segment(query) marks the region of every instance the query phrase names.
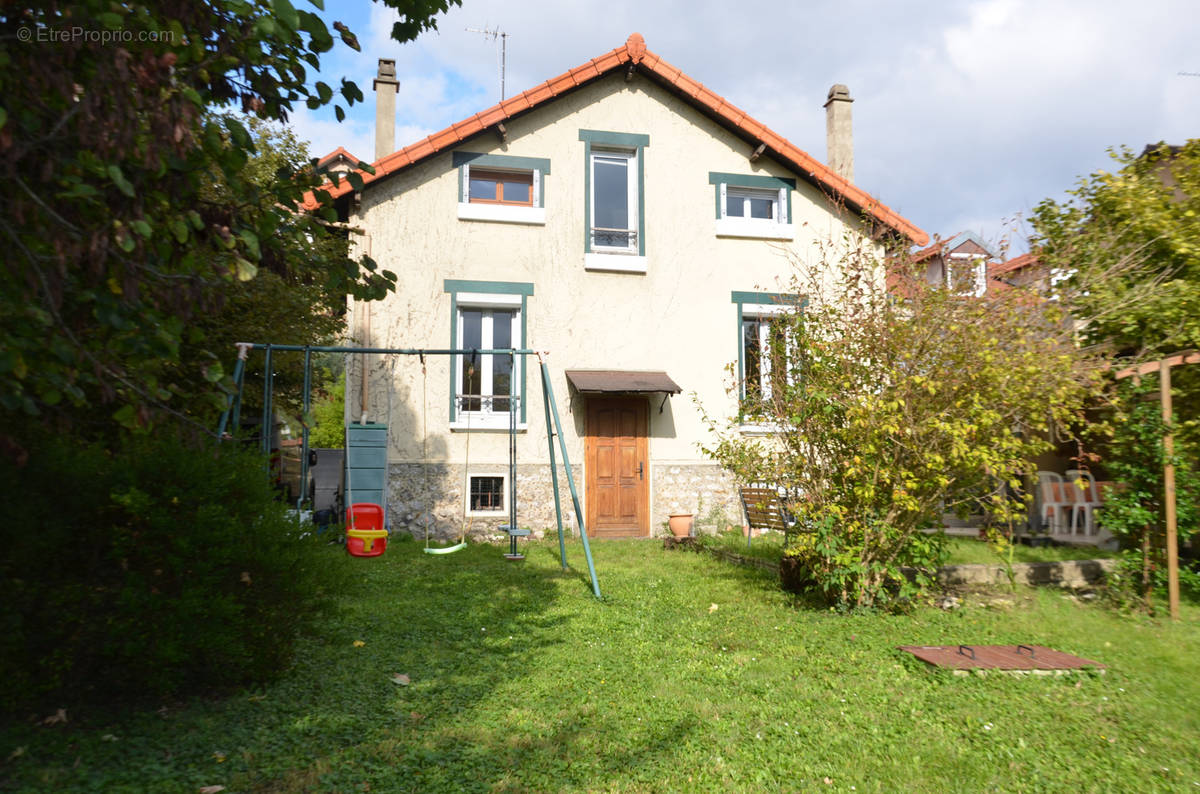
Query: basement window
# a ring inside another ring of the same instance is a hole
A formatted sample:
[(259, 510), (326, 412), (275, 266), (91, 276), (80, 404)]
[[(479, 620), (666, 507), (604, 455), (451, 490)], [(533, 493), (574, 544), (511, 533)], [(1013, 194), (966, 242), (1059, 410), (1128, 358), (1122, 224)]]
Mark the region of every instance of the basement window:
[(506, 513), (505, 498), (505, 485), (506, 477), (502, 475), (473, 475), (469, 477), (468, 512), (477, 515), (497, 515), (502, 516)]

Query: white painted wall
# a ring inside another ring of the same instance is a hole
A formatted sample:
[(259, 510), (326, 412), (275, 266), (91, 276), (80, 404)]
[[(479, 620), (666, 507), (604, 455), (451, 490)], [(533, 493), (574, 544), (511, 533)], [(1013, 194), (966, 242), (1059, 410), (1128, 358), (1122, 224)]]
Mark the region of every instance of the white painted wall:
[[(381, 265), (399, 274), (397, 294), (371, 306), (370, 337), (356, 336), (356, 343), (380, 347), (449, 347), (451, 296), (442, 290), (445, 279), (533, 282), (535, 292), (528, 300), (528, 346), (549, 352), (549, 365), (573, 463), (583, 463), (584, 405), (573, 405), (564, 369), (664, 369), (684, 390), (658, 412), (661, 396), (651, 398), (651, 463), (705, 462), (697, 446), (705, 435), (692, 395), (696, 394), (710, 412), (731, 412), (726, 365), (737, 360), (740, 327), (731, 291), (783, 292), (790, 268), (789, 257), (811, 257), (817, 241), (841, 238), (845, 223), (823, 193), (767, 156), (750, 163), (752, 146), (642, 76), (627, 84), (619, 73), (508, 122), (508, 143), (487, 132), (457, 150), (551, 159), (551, 172), (545, 179), (545, 225), (526, 225), (457, 219), (458, 171), (447, 151), (368, 188), (352, 224), (368, 231), (355, 241)], [(644, 152), (647, 272), (643, 275), (584, 271), (584, 145), (579, 129), (648, 134), (651, 142)], [(450, 365), (445, 357), (429, 359), (426, 385), (416, 358), (373, 361), (372, 416), (377, 422), (391, 400), (391, 461), (463, 461), (467, 434), (448, 430)], [(716, 237), (714, 186), (709, 184), (709, 171), (788, 177), (798, 182), (792, 197), (793, 242)], [(527, 379), (528, 427), (518, 443), (522, 463), (548, 460), (540, 382), (534, 359)], [(471, 463), (502, 463), (508, 459), (504, 433), (471, 433)], [(347, 396), (350, 414), (357, 419), (358, 380), (351, 376)], [(352, 307), (352, 329), (362, 334), (362, 305)]]

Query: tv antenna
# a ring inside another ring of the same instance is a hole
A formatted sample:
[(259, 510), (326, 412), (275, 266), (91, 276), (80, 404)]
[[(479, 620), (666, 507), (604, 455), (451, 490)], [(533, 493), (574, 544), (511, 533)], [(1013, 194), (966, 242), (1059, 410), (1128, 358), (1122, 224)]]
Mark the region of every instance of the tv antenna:
[(502, 102), (505, 98), (506, 45), (507, 33), (500, 31), (498, 27), (492, 29), (466, 28), (466, 32), (472, 32), (479, 33), (495, 42), (498, 39), (500, 43), (499, 62), (500, 90), (500, 98)]

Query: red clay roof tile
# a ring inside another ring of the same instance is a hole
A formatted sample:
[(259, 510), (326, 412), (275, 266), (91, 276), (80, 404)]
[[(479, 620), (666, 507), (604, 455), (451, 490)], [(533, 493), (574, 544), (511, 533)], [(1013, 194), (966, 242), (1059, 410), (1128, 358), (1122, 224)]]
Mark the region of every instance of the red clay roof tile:
[[(374, 175), (363, 173), (364, 187), (426, 157), (443, 150), (499, 121), (503, 121), (566, 92), (579, 85), (602, 76), (623, 64), (632, 63), (679, 91), (708, 113), (728, 120), (746, 136), (766, 143), (777, 157), (845, 201), (909, 238), (917, 245), (925, 245), (929, 238), (925, 232), (744, 112), (647, 49), (642, 35), (634, 32), (625, 44), (528, 90), (451, 127), (434, 134), (376, 162)], [(352, 191), (348, 182), (342, 181), (338, 186), (327, 188), (332, 197), (337, 198)], [(306, 209), (314, 209), (318, 204), (310, 193), (304, 205)]]

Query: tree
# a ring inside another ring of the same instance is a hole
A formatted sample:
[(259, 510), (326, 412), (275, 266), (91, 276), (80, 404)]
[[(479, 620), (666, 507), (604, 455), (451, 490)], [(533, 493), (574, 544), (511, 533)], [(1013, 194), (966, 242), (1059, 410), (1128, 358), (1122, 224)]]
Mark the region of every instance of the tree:
[(1084, 323), (1082, 332), (1087, 342), (1108, 344), (1118, 355), (1148, 357), (1200, 346), (1200, 138), (1179, 147), (1154, 146), (1138, 157), (1125, 148), (1111, 152), (1116, 168), (1112, 171), (1099, 171), (1083, 179), (1064, 202), (1045, 200), (1034, 211), (1032, 243), (1044, 265), (1065, 278), (1059, 288), (1075, 316)]
[[(1078, 352), (1057, 306), (1019, 290), (995, 291), (980, 299), (927, 283), (919, 267), (898, 256), (887, 263), (887, 279), (877, 245), (855, 235), (822, 247), (820, 256), (796, 261), (789, 292), (804, 298), (803, 306), (772, 317), (770, 386), (732, 383), (738, 414), (707, 420), (718, 440), (706, 451), (743, 482), (765, 481), (785, 488), (789, 508), (803, 531), (787, 553), (805, 567), (816, 589), (832, 602), (848, 607), (876, 606), (915, 593), (929, 578), (906, 581), (901, 566), (929, 567), (939, 560), (937, 541), (920, 530), (937, 524), (943, 512), (966, 509), (980, 501), (999, 518), (1012, 518), (1025, 504), (1009, 494), (1020, 492), (1034, 456), (1050, 447), (1047, 440), (1052, 421), (1068, 425), (1077, 419), (1094, 379), (1094, 364)], [(763, 423), (771, 435), (756, 438), (739, 432), (747, 420)]]
[[(245, 118), (284, 121), (299, 102), (313, 109), (332, 103), (338, 119), (363, 93), (346, 79), (336, 89), (309, 76), (336, 42), (320, 16), (283, 0), (160, 0), (153, 2), (73, 1), (16, 4), (0, 10), (0, 169), (6, 186), (0, 302), (0, 409), (9, 427), (21, 416), (40, 424), (69, 423), (80, 432), (106, 432), (114, 419), (125, 426), (145, 425), (166, 414), (189, 420), (188, 402), (201, 396), (216, 401), (228, 384), (214, 349), (192, 333), (197, 320), (249, 296), (249, 289), (272, 290), (257, 278), (271, 272), (286, 281), (304, 269), (293, 254), (329, 234), (326, 223), (337, 219), (332, 207), (301, 217), (294, 211), (307, 190), (329, 203), (312, 169), (287, 171), (266, 182), (252, 178), (245, 167), (257, 149)], [(377, 299), (391, 289), (395, 278), (366, 258), (356, 263), (344, 257), (323, 271), (304, 273), (323, 294), (350, 294), (362, 299)], [(401, 43), (436, 25), (433, 17), (460, 0), (384, 0), (402, 13), (391, 34)], [(345, 45), (358, 48), (353, 33), (339, 22), (332, 26)]]
[[(1200, 138), (1177, 147), (1150, 146), (1139, 156), (1125, 148), (1111, 152), (1116, 168), (1084, 177), (1063, 203), (1047, 199), (1038, 206), (1032, 219), (1035, 232), (1032, 242), (1044, 264), (1059, 275), (1058, 295), (1078, 322), (1084, 342), (1111, 350), (1116, 356), (1140, 363), (1186, 349), (1200, 348)], [(1157, 376), (1152, 382), (1139, 388), (1117, 387), (1092, 435), (1098, 461), (1112, 478), (1123, 483), (1123, 489), (1108, 496), (1101, 517), (1126, 548), (1130, 579), (1140, 580), (1143, 597), (1150, 592), (1164, 528), (1162, 423), (1141, 395), (1157, 390)], [(1173, 375), (1175, 456), (1181, 541), (1195, 532), (1195, 501), (1200, 493), (1200, 366), (1179, 367)]]

